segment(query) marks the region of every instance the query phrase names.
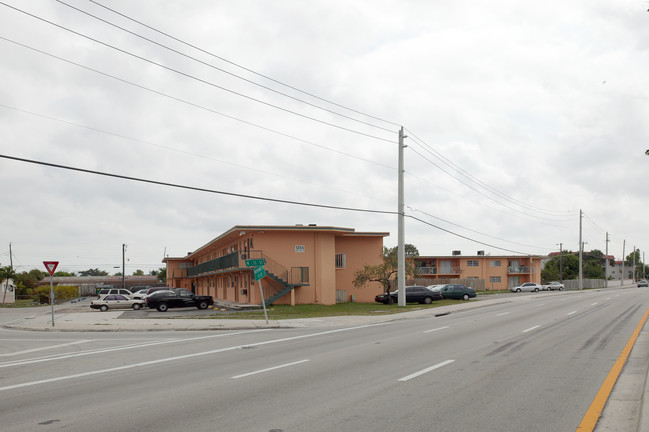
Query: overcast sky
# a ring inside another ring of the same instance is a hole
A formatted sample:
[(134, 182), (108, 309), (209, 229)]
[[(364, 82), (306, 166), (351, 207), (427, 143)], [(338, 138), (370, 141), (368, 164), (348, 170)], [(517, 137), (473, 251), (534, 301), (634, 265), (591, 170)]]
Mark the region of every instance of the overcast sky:
[(16, 270), (44, 269), (42, 260), (60, 260), (59, 270), (77, 272), (90, 268), (121, 272), (122, 244), (126, 244), (127, 274), (161, 268), (163, 256), (184, 256), (236, 225), (273, 225), (316, 224), (390, 233), (384, 245), (397, 245), (397, 201), (398, 129), (405, 127), (405, 168), (406, 242), (416, 245), (422, 255), (448, 255), (459, 249), (463, 255), (547, 254), (560, 248), (579, 250), (579, 212), (582, 208), (584, 248), (606, 250), (606, 231), (610, 235), (609, 253), (621, 259), (624, 239), (628, 255), (634, 246), (649, 251), (647, 178), (649, 171), (649, 53), (649, 3), (643, 0), (495, 1), (313, 0), (161, 1), (5, 0), (0, 5), (0, 155), (228, 193), (338, 207), (379, 211), (383, 213), (320, 208), (174, 188), (0, 158), (0, 180), (3, 187), (0, 263), (8, 266), (10, 242)]

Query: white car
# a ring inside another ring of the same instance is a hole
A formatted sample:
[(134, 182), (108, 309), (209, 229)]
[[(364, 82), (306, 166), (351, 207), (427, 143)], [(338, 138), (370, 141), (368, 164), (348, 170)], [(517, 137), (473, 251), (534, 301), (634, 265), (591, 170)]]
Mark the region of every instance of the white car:
[(537, 292), (544, 289), (543, 288), (543, 287), (536, 283), (528, 282), (522, 284), (518, 286), (510, 287), (510, 291), (515, 292), (527, 291), (532, 292)]
[(546, 289), (551, 291), (556, 290), (561, 290), (565, 289), (565, 286), (561, 283), (556, 281), (552, 281), (553, 282), (549, 282), (547, 285), (543, 285), (543, 289)]
[(110, 309), (126, 309), (131, 308), (135, 310), (141, 309), (145, 304), (143, 300), (138, 300), (132, 299), (120, 294), (110, 294), (104, 296), (97, 300), (92, 301), (90, 305), (91, 309), (98, 309), (103, 312), (104, 312)]

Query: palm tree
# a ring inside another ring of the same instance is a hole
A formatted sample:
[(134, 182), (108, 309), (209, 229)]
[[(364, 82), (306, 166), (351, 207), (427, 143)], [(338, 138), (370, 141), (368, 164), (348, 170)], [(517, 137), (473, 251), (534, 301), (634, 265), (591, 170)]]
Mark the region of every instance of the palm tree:
[(16, 275), (16, 274), (12, 267), (10, 266), (5, 266), (0, 268), (0, 284), (5, 281), (5, 286), (3, 292), (3, 296), (2, 303), (4, 304), (6, 296), (6, 292), (8, 284), (9, 279), (15, 279)]

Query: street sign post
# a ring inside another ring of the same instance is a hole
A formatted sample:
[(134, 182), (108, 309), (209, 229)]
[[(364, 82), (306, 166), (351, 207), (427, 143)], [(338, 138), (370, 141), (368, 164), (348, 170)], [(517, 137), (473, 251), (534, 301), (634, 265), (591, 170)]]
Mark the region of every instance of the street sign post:
[(255, 281), (258, 281), (259, 285), (260, 293), (266, 322), (268, 325), (268, 320), (267, 313), (261, 280), (266, 276), (265, 268), (264, 267), (265, 263), (265, 259), (248, 259), (244, 261), (247, 267), (254, 267), (253, 272)]
[(52, 327), (56, 326), (54, 325), (54, 302), (53, 279), (53, 275), (59, 263), (58, 261), (44, 261), (43, 263), (47, 270), (50, 275), (50, 299), (51, 307), (52, 323)]
[(245, 262), (246, 266), (251, 267), (257, 267), (262, 266), (262, 268), (265, 264), (265, 260), (263, 259), (246, 259)]

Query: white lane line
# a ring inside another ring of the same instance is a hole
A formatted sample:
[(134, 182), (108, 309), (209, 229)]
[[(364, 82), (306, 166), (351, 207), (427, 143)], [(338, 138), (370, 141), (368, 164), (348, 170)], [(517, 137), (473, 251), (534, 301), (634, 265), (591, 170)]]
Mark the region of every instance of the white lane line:
[(540, 325), (537, 325), (522, 331), (522, 333), (525, 333), (533, 330), (540, 327)]
[(590, 304), (593, 306), (598, 304), (598, 302), (596, 302), (594, 303)]
[(231, 379), (237, 379), (249, 376), (274, 370), (291, 366), (303, 363), (310, 361), (309, 359), (306, 359), (302, 360), (277, 366), (264, 369), (251, 372), (231, 377)]
[(414, 373), (405, 377), (399, 379), (398, 381), (403, 382), (407, 381), (429, 372), (447, 365), (452, 363), (456, 360), (447, 360), (445, 361), (437, 364), (430, 367)]
[(109, 348), (100, 348), (77, 353), (53, 355), (49, 356), (30, 359), (7, 361), (0, 364), (0, 368), (37, 363), (64, 359), (110, 352), (143, 348), (152, 346), (183, 342), (199, 340), (209, 338), (218, 338), (241, 334), (259, 332), (268, 330), (262, 329), (250, 330), (223, 334), (180, 339), (182, 338), (176, 338), (168, 340), (131, 344)]
[(70, 375), (16, 384), (3, 387), (0, 387), (0, 392), (20, 388), (61, 381), (125, 370), (146, 366), (198, 357), (246, 348), (302, 339), (348, 331), (384, 325), (388, 323), (378, 323), (352, 327), (344, 328), (297, 336), (278, 339), (242, 345), (238, 345), (224, 348), (195, 353), (159, 359), (116, 367)]
[(570, 312), (566, 315), (571, 315), (576, 313), (578, 311), (575, 310), (575, 311)]
[(501, 313), (496, 315), (497, 316), (503, 316), (508, 314), (511, 312), (505, 312)]
[(95, 340), (80, 340), (76, 341), (67, 343), (36, 348), (15, 352), (3, 354), (0, 354), (0, 357), (14, 356), (24, 354), (45, 350), (63, 347), (72, 345), (76, 345), (91, 342)]
[(425, 331), (423, 332), (426, 333), (433, 332), (449, 328), (449, 326), (445, 326), (443, 327), (437, 328)]

